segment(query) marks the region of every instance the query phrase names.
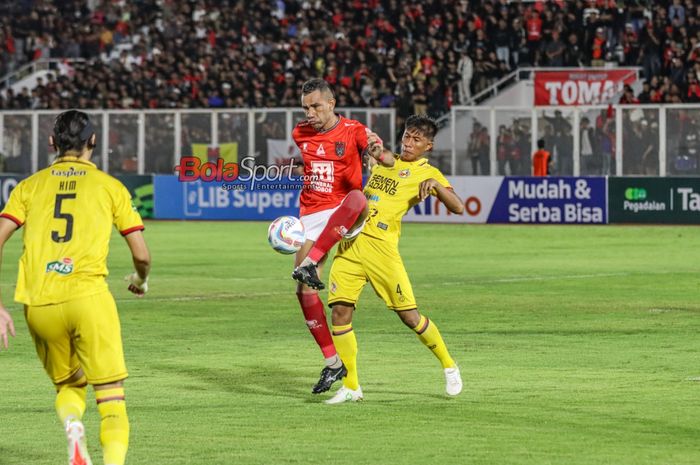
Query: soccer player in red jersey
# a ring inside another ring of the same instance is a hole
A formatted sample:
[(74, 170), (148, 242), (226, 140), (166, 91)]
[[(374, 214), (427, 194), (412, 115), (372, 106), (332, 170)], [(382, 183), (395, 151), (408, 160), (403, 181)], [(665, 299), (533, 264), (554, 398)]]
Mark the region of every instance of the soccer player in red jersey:
[(382, 160), (383, 146), (381, 140), (361, 123), (336, 114), (334, 94), (328, 83), (322, 79), (313, 78), (302, 85), (302, 105), (307, 119), (298, 124), (293, 131), (293, 138), (301, 152), (304, 164), (304, 187), (300, 197), (300, 218), (306, 230), (306, 242), (297, 253), (292, 277), (298, 281), (297, 294), (309, 330), (322, 351), (326, 364), (317, 383), (311, 391), (315, 394), (327, 391), (334, 382), (342, 378), (347, 372), (337, 353), (327, 324), (324, 306), (317, 291), (325, 287), (319, 278), (321, 267), (329, 250), (344, 237), (354, 237), (359, 233), (367, 215), (367, 203), (362, 190), (362, 157), (367, 153)]

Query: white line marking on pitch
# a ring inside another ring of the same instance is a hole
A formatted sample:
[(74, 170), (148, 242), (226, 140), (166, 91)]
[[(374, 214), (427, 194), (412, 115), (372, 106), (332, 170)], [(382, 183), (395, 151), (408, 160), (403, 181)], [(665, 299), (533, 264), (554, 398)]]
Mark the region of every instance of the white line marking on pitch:
[(590, 279), (606, 277), (618, 277), (631, 275), (631, 273), (602, 273), (598, 274), (572, 275), (546, 276), (531, 276), (515, 277), (494, 279), (490, 280), (458, 281), (449, 281), (440, 283), (440, 285), (445, 285), (450, 286), (454, 285), (475, 284), (502, 283), (538, 281), (568, 280), (583, 279)]

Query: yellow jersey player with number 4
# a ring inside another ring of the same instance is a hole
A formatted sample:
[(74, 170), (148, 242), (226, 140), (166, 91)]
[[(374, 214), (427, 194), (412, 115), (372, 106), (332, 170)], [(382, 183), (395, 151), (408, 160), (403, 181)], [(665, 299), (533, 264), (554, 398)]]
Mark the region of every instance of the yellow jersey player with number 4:
[(415, 115), (408, 118), (402, 138), (401, 154), (391, 162), (392, 157), (387, 152), (372, 169), (371, 175), (364, 189), (368, 201), (369, 215), (361, 234), (354, 240), (340, 243), (330, 271), (329, 305), (332, 309), (332, 333), (336, 348), (348, 371), (341, 388), (325, 403), (332, 404), (361, 400), (363, 396), (357, 373), (357, 342), (352, 326), (353, 311), (364, 286), (368, 281), (379, 296), (438, 358), (444, 370), (447, 394), (453, 397), (462, 391), (462, 381), (458, 367), (451, 357), (436, 325), (418, 311), (411, 284), (400, 256), (398, 248), (402, 219), (409, 209), (430, 195), (435, 195), (452, 212), (460, 214), (464, 211), (463, 202), (454, 192), (446, 178), (424, 158), (425, 153), (431, 150), (437, 129), (435, 122), (428, 117)]
[[(145, 228), (140, 216), (132, 206), (130, 194), (121, 182), (99, 170), (90, 160), (96, 141), (96, 134), (87, 114), (73, 110), (59, 114), (49, 143), (58, 151), (58, 157), (52, 165), (17, 184), (0, 216), (0, 250), (16, 229), (23, 227), (24, 251), (20, 260), (15, 300), (24, 304), (24, 314), (39, 357), (57, 392), (55, 406), (66, 432), (70, 465), (92, 464), (85, 443), (85, 430), (81, 420), (86, 407), (86, 384), (93, 385), (101, 419), (100, 435), (105, 465), (123, 465), (128, 447), (129, 425), (126, 411), (123, 382), (127, 376), (117, 309), (105, 279), (108, 273), (106, 264), (111, 233), (114, 225), (125, 238), (131, 252), (136, 272), (127, 277), (130, 292), (141, 296), (147, 292), (147, 279), (150, 268), (150, 255), (141, 231)], [(0, 338), (7, 349), (7, 333), (14, 335), (12, 318), (0, 301)]]

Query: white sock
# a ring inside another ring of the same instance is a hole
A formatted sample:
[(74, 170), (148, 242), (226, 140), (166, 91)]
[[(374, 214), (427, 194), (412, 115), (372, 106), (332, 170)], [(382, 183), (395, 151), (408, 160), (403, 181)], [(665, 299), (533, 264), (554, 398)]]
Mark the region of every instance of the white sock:
[(302, 267), (309, 266), (307, 265), (312, 265), (316, 266), (318, 264), (312, 260), (307, 256), (308, 257), (305, 257), (299, 266)]
[(333, 356), (325, 359), (326, 366), (335, 369), (339, 368), (342, 364), (342, 361), (338, 355), (337, 354)]

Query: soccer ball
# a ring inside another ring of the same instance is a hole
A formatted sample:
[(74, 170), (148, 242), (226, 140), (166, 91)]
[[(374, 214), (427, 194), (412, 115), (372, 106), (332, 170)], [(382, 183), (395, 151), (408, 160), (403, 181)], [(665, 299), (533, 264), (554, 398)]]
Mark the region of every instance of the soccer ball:
[(303, 224), (298, 218), (291, 216), (283, 216), (274, 220), (270, 225), (268, 231), (268, 240), (272, 248), (276, 251), (282, 254), (292, 254), (297, 252), (304, 243), (306, 238)]

